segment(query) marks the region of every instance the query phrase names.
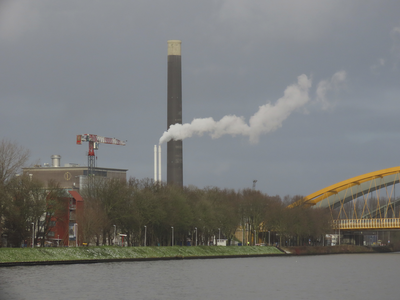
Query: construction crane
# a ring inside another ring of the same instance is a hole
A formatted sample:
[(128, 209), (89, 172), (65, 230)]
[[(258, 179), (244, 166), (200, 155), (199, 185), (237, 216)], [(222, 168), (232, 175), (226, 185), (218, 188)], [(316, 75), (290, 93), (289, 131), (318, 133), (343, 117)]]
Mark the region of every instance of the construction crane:
[(77, 135), (77, 137), (76, 144), (81, 145), (83, 141), (84, 142), (88, 142), (89, 144), (89, 150), (87, 155), (88, 157), (88, 177), (93, 176), (94, 174), (94, 170), (96, 163), (96, 159), (94, 150), (98, 150), (99, 145), (100, 143), (118, 145), (126, 146), (125, 141), (117, 140), (119, 139), (103, 137), (92, 134), (83, 134), (81, 135)]

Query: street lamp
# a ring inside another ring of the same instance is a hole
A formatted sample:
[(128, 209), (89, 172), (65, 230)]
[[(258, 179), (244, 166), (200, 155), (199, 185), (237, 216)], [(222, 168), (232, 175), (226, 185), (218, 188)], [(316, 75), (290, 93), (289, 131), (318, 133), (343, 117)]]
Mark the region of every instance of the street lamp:
[(34, 248), (34, 223), (33, 222), (31, 223), (32, 227), (32, 248)]
[(174, 246), (174, 227), (171, 226), (172, 232), (172, 238), (171, 245)]
[(114, 234), (113, 245), (117, 244), (116, 243), (116, 225), (113, 225), (114, 229)]
[(76, 237), (76, 247), (78, 247), (78, 223), (75, 223), (76, 228), (75, 226), (76, 230), (75, 231)]
[(146, 238), (147, 230), (147, 226), (146, 225), (144, 226), (145, 230), (144, 242), (144, 246), (146, 246)]
[(196, 235), (196, 247), (197, 245), (197, 227), (195, 227)]

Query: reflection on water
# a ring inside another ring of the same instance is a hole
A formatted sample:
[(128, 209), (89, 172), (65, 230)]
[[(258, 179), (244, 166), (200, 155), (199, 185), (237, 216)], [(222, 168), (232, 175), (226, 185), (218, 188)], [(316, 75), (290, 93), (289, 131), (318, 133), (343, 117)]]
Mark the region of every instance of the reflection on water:
[(65, 265), (0, 268), (0, 299), (175, 299), (275, 299), (396, 299), (398, 281), (397, 270), (400, 265), (400, 253), (389, 253), (387, 254), (365, 254), (283, 257), (190, 260), (110, 263), (82, 265)]

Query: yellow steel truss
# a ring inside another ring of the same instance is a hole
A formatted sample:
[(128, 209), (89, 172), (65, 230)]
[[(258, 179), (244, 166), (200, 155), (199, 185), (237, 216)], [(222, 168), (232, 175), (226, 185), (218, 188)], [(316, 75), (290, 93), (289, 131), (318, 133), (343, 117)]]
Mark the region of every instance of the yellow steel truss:
[(348, 230), (365, 230), (388, 229), (396, 229), (400, 228), (400, 218), (384, 218), (380, 219), (349, 219), (333, 220), (333, 229)]
[[(396, 202), (394, 185), (400, 181), (400, 166), (368, 173), (345, 180), (322, 189), (305, 197), (289, 206), (306, 205), (325, 208), (330, 210), (334, 227), (342, 229), (371, 229), (400, 228), (395, 209)], [(375, 196), (375, 207), (373, 208), (368, 204), (371, 200), (373, 192)], [(381, 193), (385, 193), (382, 197)]]

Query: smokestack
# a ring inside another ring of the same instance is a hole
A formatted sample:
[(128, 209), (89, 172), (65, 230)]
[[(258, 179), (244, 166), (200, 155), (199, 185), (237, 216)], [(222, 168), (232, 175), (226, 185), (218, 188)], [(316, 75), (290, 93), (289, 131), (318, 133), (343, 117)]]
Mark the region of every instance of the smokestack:
[[(158, 146), (154, 145), (154, 183), (159, 182), (161, 183), (162, 179), (161, 178), (161, 145)], [(158, 158), (158, 163), (157, 160), (157, 156)]]
[[(167, 95), (168, 99), (167, 131), (171, 125), (178, 124), (182, 124), (182, 95), (181, 72), (181, 40), (168, 40), (168, 56)], [(167, 184), (174, 184), (183, 187), (183, 157), (182, 140), (172, 140), (167, 143)]]
[(157, 145), (154, 145), (154, 183), (158, 182), (157, 181)]
[(158, 173), (159, 171), (158, 178), (158, 179), (161, 184), (162, 179), (161, 178), (161, 145), (159, 145), (158, 148)]

